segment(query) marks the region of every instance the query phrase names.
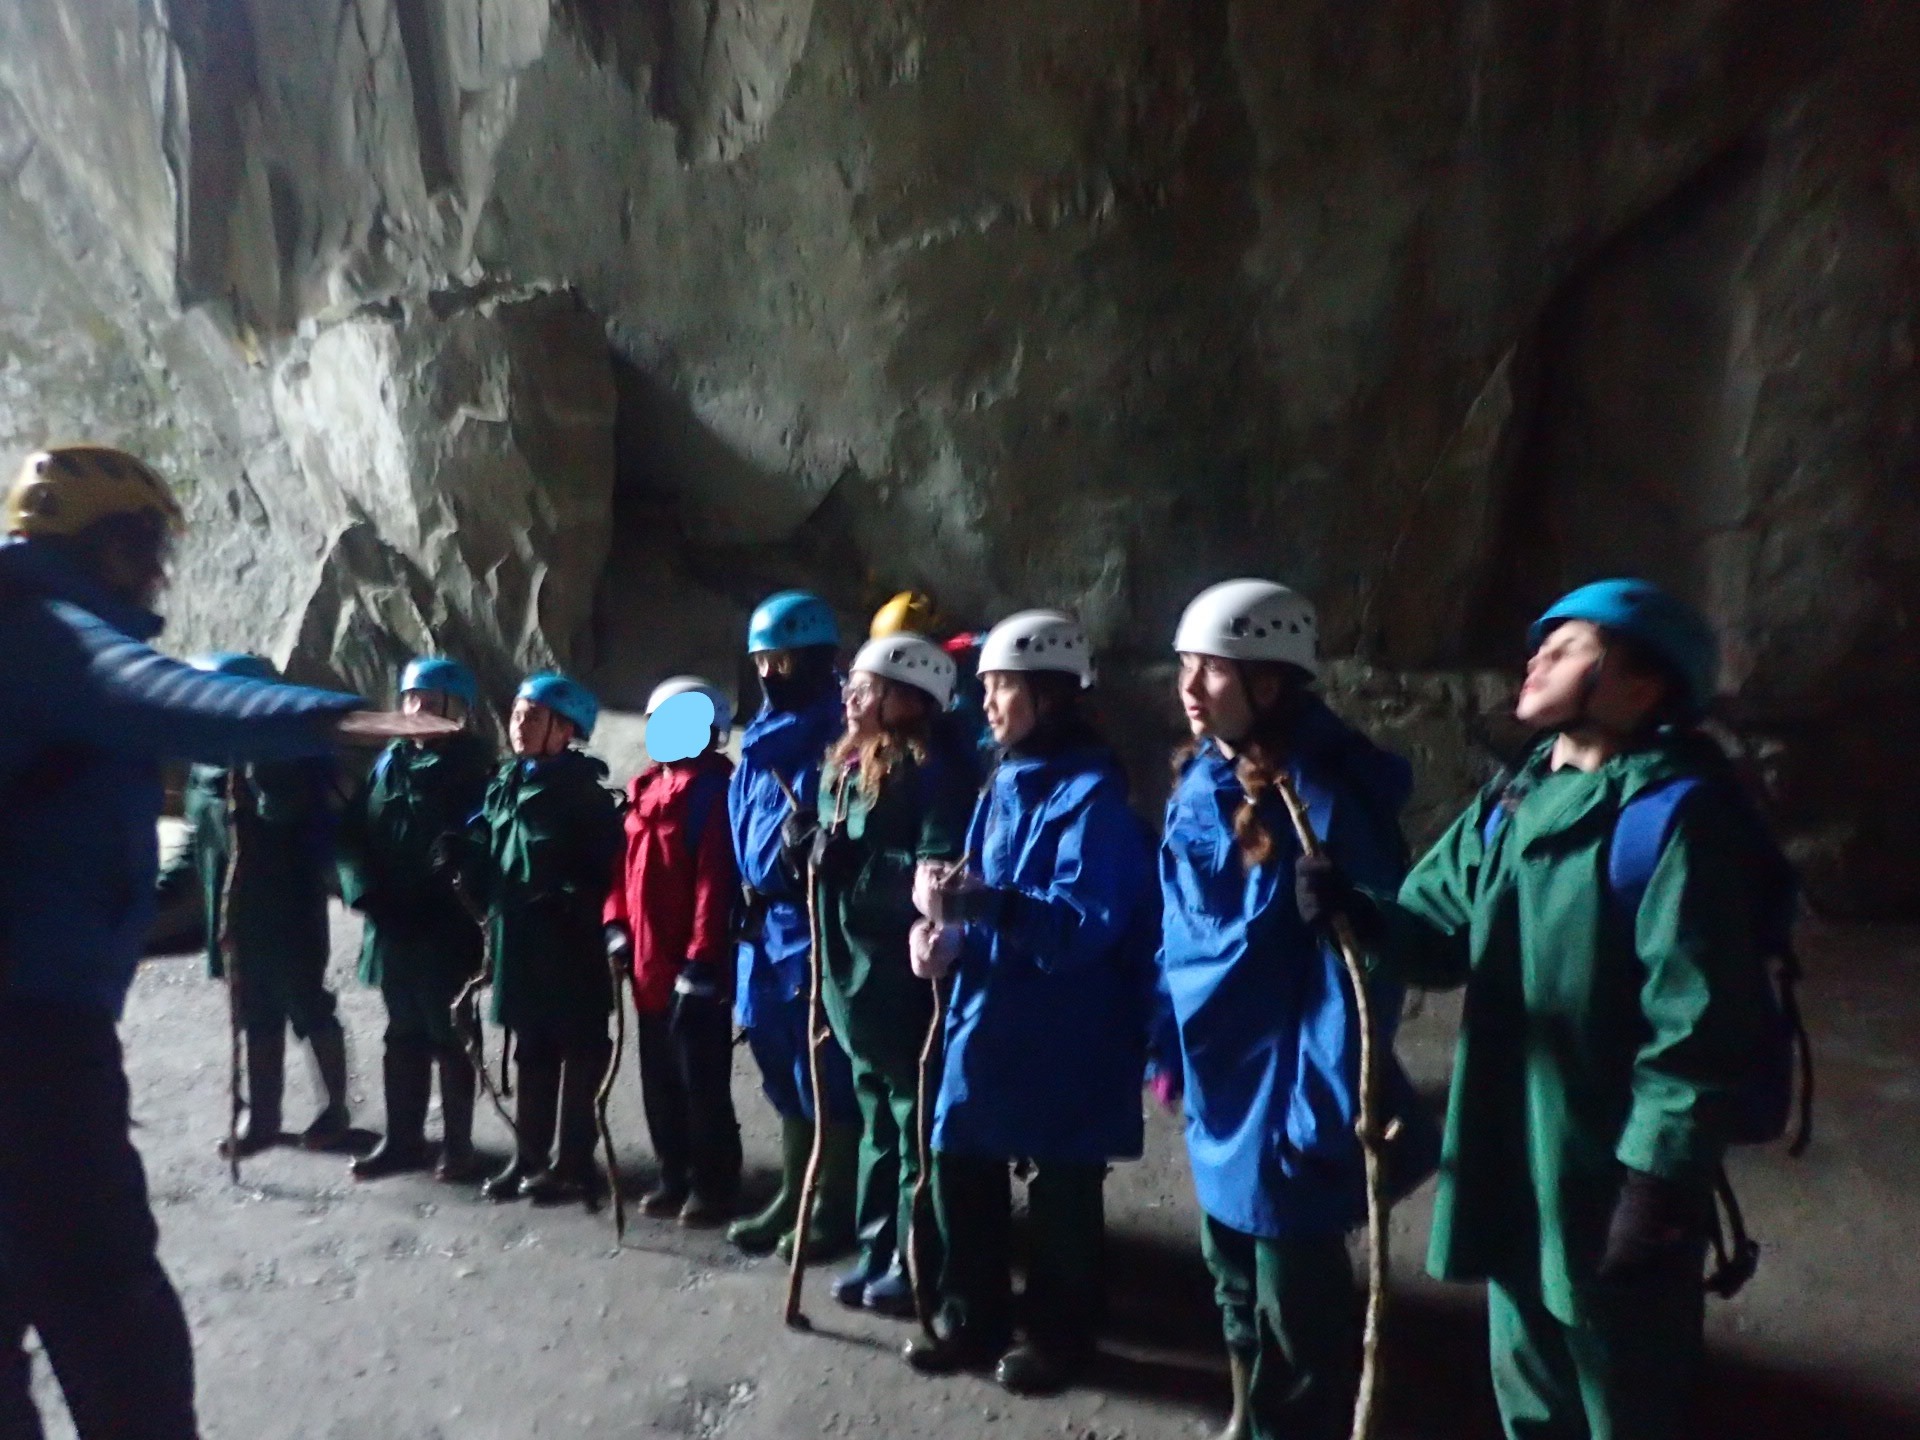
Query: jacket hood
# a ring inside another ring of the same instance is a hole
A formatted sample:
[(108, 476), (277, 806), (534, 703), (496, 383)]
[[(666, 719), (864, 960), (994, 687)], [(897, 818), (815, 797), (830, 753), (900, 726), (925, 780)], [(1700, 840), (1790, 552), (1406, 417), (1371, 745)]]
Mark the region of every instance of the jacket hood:
[(41, 598), (72, 604), (94, 615), (125, 634), (143, 642), (152, 640), (164, 629), (164, 622), (154, 613), (117, 597), (81, 569), (60, 544), (20, 537), (0, 538), (0, 590), (12, 588)]
[(717, 776), (724, 779), (731, 775), (734, 767), (730, 759), (721, 751), (710, 750), (698, 756), (679, 761), (650, 763), (631, 783), (631, 792), (636, 798), (645, 790), (659, 785), (683, 790), (705, 776)]

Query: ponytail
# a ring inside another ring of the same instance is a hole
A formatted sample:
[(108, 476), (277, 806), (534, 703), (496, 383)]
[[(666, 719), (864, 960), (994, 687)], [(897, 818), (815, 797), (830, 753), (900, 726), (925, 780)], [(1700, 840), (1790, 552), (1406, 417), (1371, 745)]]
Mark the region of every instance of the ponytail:
[[(1279, 850), (1277, 840), (1261, 813), (1260, 806), (1272, 793), (1278, 776), (1284, 771), (1295, 723), (1307, 695), (1311, 677), (1297, 667), (1279, 662), (1241, 662), (1237, 664), (1250, 701), (1253, 680), (1261, 674), (1276, 674), (1282, 682), (1279, 695), (1267, 709), (1257, 715), (1247, 736), (1236, 745), (1235, 774), (1242, 791), (1242, 801), (1232, 818), (1233, 833), (1244, 867), (1250, 871), (1271, 861)], [(1173, 756), (1176, 775), (1204, 743), (1195, 738), (1182, 745)]]

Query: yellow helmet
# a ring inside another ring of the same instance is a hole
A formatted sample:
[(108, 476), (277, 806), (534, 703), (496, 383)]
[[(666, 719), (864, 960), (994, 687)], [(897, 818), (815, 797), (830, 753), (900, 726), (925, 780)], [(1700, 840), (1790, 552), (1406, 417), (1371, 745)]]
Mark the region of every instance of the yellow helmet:
[(45, 449), (28, 455), (5, 499), (6, 532), (29, 537), (77, 535), (98, 521), (114, 516), (149, 514), (160, 517), (173, 534), (184, 530), (184, 513), (165, 482), (146, 464), (124, 451), (105, 446), (77, 445)]
[(928, 635), (935, 625), (935, 606), (931, 596), (919, 591), (904, 591), (895, 595), (874, 614), (870, 627), (870, 639), (884, 639), (905, 632)]

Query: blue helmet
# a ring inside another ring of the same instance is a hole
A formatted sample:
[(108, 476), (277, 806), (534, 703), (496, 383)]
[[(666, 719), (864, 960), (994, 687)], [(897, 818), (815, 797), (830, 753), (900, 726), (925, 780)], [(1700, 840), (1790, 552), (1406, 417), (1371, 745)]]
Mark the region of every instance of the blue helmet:
[(838, 623), (831, 608), (819, 596), (803, 591), (783, 591), (765, 599), (754, 612), (749, 623), (747, 646), (749, 654), (826, 645), (838, 646), (840, 639)]
[(1687, 698), (1695, 712), (1705, 712), (1717, 689), (1720, 647), (1711, 626), (1699, 612), (1655, 584), (1639, 579), (1610, 579), (1582, 586), (1557, 601), (1532, 625), (1528, 639), (1536, 648), (1555, 625), (1568, 620), (1583, 620), (1632, 639), (1668, 665), (1687, 687)]
[(399, 686), (401, 694), (418, 691), (440, 694), (460, 700), (472, 708), (478, 701), (477, 682), (471, 670), (459, 661), (443, 657), (421, 656), (406, 665)]
[(520, 687), (516, 697), (544, 706), (571, 722), (583, 741), (590, 738), (597, 722), (600, 706), (596, 697), (581, 684), (557, 672), (541, 672), (527, 678)]
[(271, 663), (264, 657), (256, 654), (235, 652), (214, 652), (196, 657), (190, 662), (194, 668), (204, 672), (247, 679), (273, 681), (280, 678)]

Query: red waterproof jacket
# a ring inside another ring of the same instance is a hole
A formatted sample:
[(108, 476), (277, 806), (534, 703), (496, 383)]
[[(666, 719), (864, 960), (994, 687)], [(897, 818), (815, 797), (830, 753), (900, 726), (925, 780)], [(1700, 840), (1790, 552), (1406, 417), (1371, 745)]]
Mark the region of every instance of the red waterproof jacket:
[(712, 966), (712, 981), (721, 994), (729, 993), (733, 974), (732, 916), (739, 889), (726, 803), (733, 765), (722, 753), (710, 752), (691, 760), (652, 765), (630, 784), (624, 860), (605, 911), (606, 921), (625, 925), (631, 934), (634, 995), (639, 1014), (659, 1014), (667, 1010), (675, 981), (687, 963)]

